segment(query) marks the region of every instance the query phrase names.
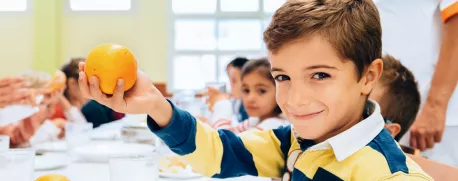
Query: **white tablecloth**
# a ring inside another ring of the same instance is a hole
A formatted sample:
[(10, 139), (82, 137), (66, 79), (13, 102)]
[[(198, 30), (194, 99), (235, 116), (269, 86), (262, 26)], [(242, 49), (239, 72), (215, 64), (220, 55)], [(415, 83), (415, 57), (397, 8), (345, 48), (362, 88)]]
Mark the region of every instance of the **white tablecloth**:
[[(71, 163), (65, 168), (60, 169), (56, 170), (46, 171), (41, 171), (35, 172), (35, 179), (43, 175), (50, 174), (61, 174), (66, 176), (72, 181), (110, 181), (109, 169), (109, 165), (107, 164), (85, 163)], [(207, 181), (211, 179), (207, 178), (201, 178), (199, 179), (191, 179), (187, 181)], [(168, 181), (168, 179), (159, 179), (161, 180)], [(128, 169), (130, 168), (125, 168)]]
[[(66, 176), (72, 181), (110, 181), (109, 164), (98, 163), (76, 162), (70, 162), (67, 167), (55, 170), (45, 171), (38, 171), (34, 173), (35, 179), (41, 176), (48, 174), (61, 174)], [(121, 120), (106, 124), (94, 130), (94, 133), (102, 134), (103, 133), (108, 134), (112, 134), (113, 131), (120, 130), (124, 122), (130, 119), (145, 119), (140, 115), (136, 115), (132, 116), (129, 116)], [(189, 179), (185, 181), (271, 181), (271, 179), (260, 178), (248, 176), (243, 177), (227, 179), (213, 179), (207, 178)], [(159, 181), (175, 181), (171, 179), (166, 179), (160, 178)]]
[[(49, 174), (61, 174), (66, 176), (72, 181), (110, 181), (109, 168), (108, 164), (84, 163), (71, 163), (65, 168), (49, 171), (41, 171), (35, 172), (35, 179), (42, 175)], [(190, 179), (185, 181), (271, 181), (271, 179), (260, 178), (248, 176), (243, 177), (226, 179), (214, 179), (206, 178)], [(160, 181), (174, 181), (176, 180), (170, 179), (159, 178)], [(130, 168), (125, 168), (128, 169)]]

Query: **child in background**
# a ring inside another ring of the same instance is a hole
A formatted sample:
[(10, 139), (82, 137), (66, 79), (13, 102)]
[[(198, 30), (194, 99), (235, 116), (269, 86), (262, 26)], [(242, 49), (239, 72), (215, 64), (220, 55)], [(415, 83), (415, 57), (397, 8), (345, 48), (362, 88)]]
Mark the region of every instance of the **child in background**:
[[(24, 72), (19, 76), (29, 84), (28, 88), (33, 92), (32, 94), (36, 96), (39, 101), (35, 103), (39, 105), (36, 107), (24, 105), (16, 105), (8, 107), (3, 110), (3, 114), (10, 114), (8, 122), (3, 122), (3, 134), (10, 136), (12, 147), (27, 147), (29, 143), (33, 143), (36, 142), (36, 135), (51, 134), (51, 136), (56, 136), (62, 131), (54, 124), (48, 120), (54, 111), (53, 106), (53, 102), (55, 102), (57, 96), (63, 89), (64, 85), (53, 82), (50, 74), (43, 72), (30, 70)], [(44, 124), (48, 126), (46, 131), (40, 131)]]
[[(247, 58), (242, 57), (238, 57), (233, 60), (227, 65), (226, 69), (230, 82), (231, 92), (229, 96), (231, 98), (233, 114), (234, 114), (237, 120), (236, 122), (241, 122), (247, 119), (248, 115), (243, 105), (241, 98), (242, 97), (241, 76), (242, 67), (249, 61)], [(208, 94), (209, 97), (207, 101), (208, 106), (209, 110), (213, 110), (213, 105), (221, 98), (227, 99), (229, 97), (221, 97), (222, 93), (218, 90), (208, 86), (209, 91)]]
[[(213, 97), (219, 97), (222, 99), (217, 101), (214, 105), (212, 118), (210, 119), (212, 127), (216, 129), (227, 129), (237, 133), (243, 132), (252, 129), (265, 130), (277, 128), (281, 126), (285, 126), (289, 124), (285, 119), (280, 117), (281, 110), (275, 101), (275, 81), (270, 72), (270, 64), (266, 58), (261, 58), (263, 59), (252, 60), (248, 62), (243, 66), (241, 74), (242, 92), (242, 102), (250, 118), (247, 119), (233, 127), (231, 119), (233, 111), (232, 110), (231, 103), (228, 99), (224, 99), (222, 95), (216, 95)], [(209, 92), (213, 92), (215, 90), (210, 89)], [(218, 92), (213, 93), (218, 94)]]
[(411, 71), (401, 64), (400, 61), (389, 55), (382, 56), (384, 66), (383, 69), (383, 73), (378, 83), (371, 93), (369, 98), (378, 102), (380, 106), (382, 115), (388, 123), (384, 127), (388, 129), (397, 142), (407, 132), (417, 116), (421, 102), (420, 95), (415, 78)]
[(388, 131), (384, 129), (384, 121), (377, 103), (367, 98), (383, 72), (381, 28), (379, 14), (372, 0), (295, 0), (285, 2), (275, 13), (269, 26), (264, 33), (264, 40), (268, 49), (272, 75), (276, 81), (276, 97), (277, 103), (292, 125), (272, 130), (260, 131), (246, 131), (238, 136), (228, 130), (216, 130), (195, 119), (191, 114), (178, 108), (164, 98), (143, 72), (139, 71), (135, 85), (126, 95), (123, 90), (123, 82), (119, 81), (116, 93), (111, 97), (101, 94), (97, 77), (91, 77), (94, 81), (90, 86), (84, 72), (84, 64), (80, 64), (80, 87), (84, 95), (122, 112), (136, 114), (145, 113), (149, 115), (147, 121), (149, 127), (171, 150), (180, 155), (198, 172), (204, 175), (219, 178), (237, 177), (247, 175), (290, 180), (342, 180), (365, 181), (432, 180), (419, 166), (404, 154)]
[(65, 89), (63, 96), (59, 98), (59, 106), (57, 107), (58, 113), (53, 116), (55, 118), (63, 118), (75, 122), (89, 122), (93, 123), (94, 128), (98, 127), (103, 124), (118, 120), (124, 117), (124, 114), (118, 113), (107, 107), (89, 99), (83, 97), (78, 86), (78, 81), (79, 75), (78, 64), (85, 61), (85, 58), (80, 57), (78, 58), (72, 58), (69, 63), (65, 64), (61, 69), (65, 74), (67, 78), (67, 89)]
[(43, 109), (44, 113), (42, 114), (34, 115), (28, 118), (34, 120), (30, 122), (34, 125), (33, 126), (36, 131), (34, 135), (30, 138), (29, 143), (33, 145), (43, 142), (55, 140), (59, 139), (64, 131), (64, 125), (61, 123), (64, 121), (57, 119), (53, 119), (51, 118), (55, 111), (55, 105), (57, 104), (58, 98), (62, 95), (64, 90), (66, 86), (65, 82), (66, 77), (62, 72), (58, 71), (51, 76), (51, 75), (45, 72), (37, 71), (34, 70), (25, 72), (21, 75), (26, 81), (30, 83), (30, 88), (34, 89), (43, 93), (44, 98), (40, 105), (41, 106), (46, 106)]
[[(400, 61), (389, 55), (382, 56), (384, 66), (382, 75), (378, 83), (370, 94), (370, 99), (377, 101), (380, 106), (382, 114), (386, 121), (385, 127), (397, 141), (409, 130), (417, 115), (421, 102), (420, 95), (415, 77), (414, 76), (411, 71), (401, 64)], [(401, 147), (406, 154), (412, 159), (433, 178), (437, 181), (446, 181), (455, 179), (458, 175), (458, 168), (453, 167), (419, 156), (419, 153), (412, 149), (401, 145)]]
[(65, 74), (66, 78), (66, 88), (63, 94), (58, 97), (57, 103), (55, 106), (56, 112), (53, 116), (54, 119), (65, 120), (78, 123), (83, 123), (87, 122), (81, 111), (82, 107), (89, 101), (87, 99), (83, 98), (79, 90), (77, 82), (78, 78), (78, 72), (77, 67), (80, 62), (84, 62), (86, 60), (83, 58), (72, 58), (69, 63), (65, 64), (60, 70)]

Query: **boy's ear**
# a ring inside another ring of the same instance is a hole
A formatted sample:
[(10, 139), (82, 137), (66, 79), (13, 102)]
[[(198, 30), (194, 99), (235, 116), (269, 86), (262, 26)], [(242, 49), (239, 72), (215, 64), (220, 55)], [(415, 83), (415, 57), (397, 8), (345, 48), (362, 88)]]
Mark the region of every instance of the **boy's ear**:
[(362, 91), (361, 93), (364, 95), (368, 95), (372, 90), (375, 86), (378, 80), (381, 76), (383, 71), (383, 61), (380, 59), (376, 59), (371, 63), (367, 69), (363, 74), (361, 80), (363, 84)]
[(400, 132), (401, 130), (401, 126), (397, 123), (394, 123), (390, 124), (385, 124), (385, 128), (390, 132), (393, 138), (397, 136)]

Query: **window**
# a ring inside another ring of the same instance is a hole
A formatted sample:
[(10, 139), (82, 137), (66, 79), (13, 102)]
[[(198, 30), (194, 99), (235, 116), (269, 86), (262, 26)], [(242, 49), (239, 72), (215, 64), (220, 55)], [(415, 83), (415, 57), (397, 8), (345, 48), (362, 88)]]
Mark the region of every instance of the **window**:
[(76, 11), (126, 11), (131, 9), (131, 0), (70, 0), (70, 6), (71, 10)]
[(262, 56), (266, 56), (265, 46), (262, 40), (262, 35), (264, 30), (268, 25), (271, 15), (287, 0), (171, 0), (171, 21), (170, 25), (173, 33), (171, 37), (169, 70), (171, 73), (169, 79), (170, 91), (191, 90), (199, 90), (203, 89), (206, 83), (216, 81), (225, 83), (229, 82), (226, 71), (226, 65), (233, 59), (239, 56), (250, 58), (257, 58)]
[(0, 0), (0, 11), (26, 11), (27, 9), (27, 1), (29, 0)]

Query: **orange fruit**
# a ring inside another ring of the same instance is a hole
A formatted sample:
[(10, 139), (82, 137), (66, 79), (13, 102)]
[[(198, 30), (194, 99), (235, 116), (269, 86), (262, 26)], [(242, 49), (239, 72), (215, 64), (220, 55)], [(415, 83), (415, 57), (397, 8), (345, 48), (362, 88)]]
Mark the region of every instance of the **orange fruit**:
[(101, 91), (105, 94), (113, 94), (119, 79), (124, 79), (124, 91), (126, 91), (133, 87), (135, 83), (137, 76), (137, 63), (135, 58), (132, 52), (127, 48), (123, 46), (115, 44), (104, 44), (93, 48), (89, 54), (86, 59), (85, 72), (88, 78), (88, 81), (91, 82), (91, 77), (95, 76), (99, 79)]
[(66, 86), (66, 80), (67, 80), (66, 76), (62, 71), (58, 70), (53, 75), (49, 83), (48, 82), (49, 91), (52, 92), (58, 91), (64, 89)]
[(56, 174), (49, 174), (42, 176), (36, 179), (35, 181), (70, 181), (67, 177), (62, 175)]

